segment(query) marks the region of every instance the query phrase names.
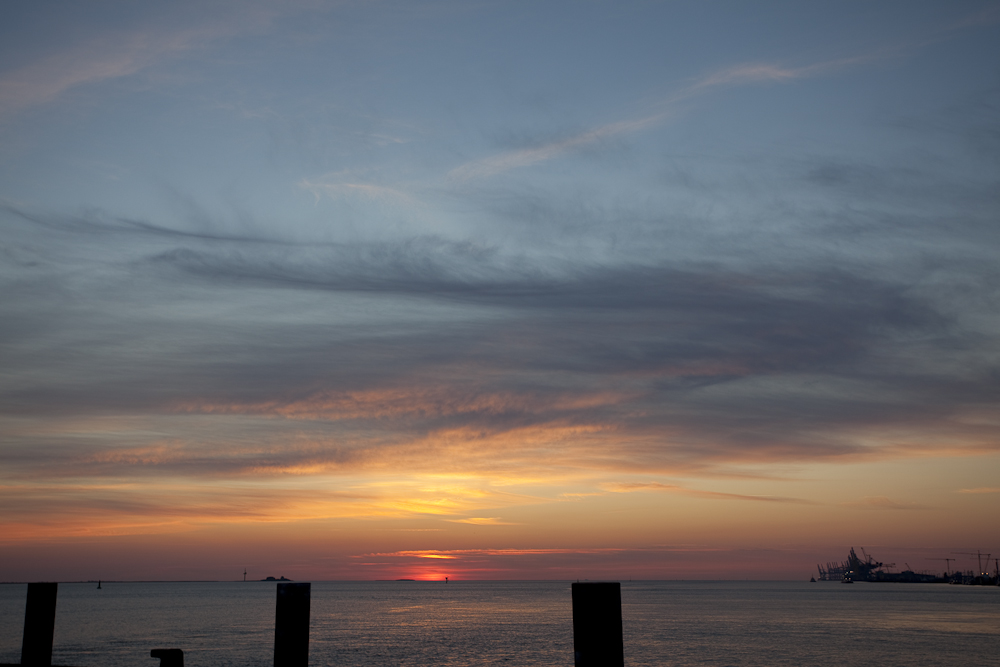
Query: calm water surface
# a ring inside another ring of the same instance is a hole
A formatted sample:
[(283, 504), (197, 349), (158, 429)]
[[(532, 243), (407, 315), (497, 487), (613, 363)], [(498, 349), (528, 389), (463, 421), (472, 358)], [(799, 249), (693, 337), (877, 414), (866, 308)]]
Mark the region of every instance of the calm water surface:
[[(711, 665), (715, 666), (828, 665), (939, 666), (1000, 664), (1000, 589), (962, 586), (772, 582), (632, 582), (622, 584), (626, 665)], [(572, 665), (572, 627), (569, 582), (316, 582), (312, 583), (310, 665), (370, 666)], [(92, 584), (60, 584), (56, 619), (54, 663), (90, 667), (158, 666), (148, 653), (153, 648), (182, 648), (186, 667), (268, 667), (272, 664), (275, 583), (106, 583), (101, 591)], [(26, 589), (23, 585), (0, 585), (0, 662), (19, 662)]]

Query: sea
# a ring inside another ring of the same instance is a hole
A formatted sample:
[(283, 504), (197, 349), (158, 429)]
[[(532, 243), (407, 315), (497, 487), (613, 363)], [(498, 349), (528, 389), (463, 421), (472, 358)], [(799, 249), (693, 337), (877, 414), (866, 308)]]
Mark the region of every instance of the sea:
[[(626, 666), (896, 666), (1000, 665), (1000, 587), (877, 583), (718, 581), (621, 582), (625, 662)], [(318, 666), (466, 666), (503, 665), (568, 667), (573, 664), (571, 583), (567, 581), (440, 582), (392, 581), (384, 582), (312, 582), (309, 663)], [(58, 588), (53, 664), (87, 667), (158, 667), (160, 661), (149, 656), (153, 648), (182, 648), (186, 667), (269, 667), (273, 662), (276, 584), (272, 582), (126, 583), (105, 582), (99, 590), (94, 583), (61, 583)], [(27, 585), (2, 584), (0, 592), (0, 663), (19, 663)]]

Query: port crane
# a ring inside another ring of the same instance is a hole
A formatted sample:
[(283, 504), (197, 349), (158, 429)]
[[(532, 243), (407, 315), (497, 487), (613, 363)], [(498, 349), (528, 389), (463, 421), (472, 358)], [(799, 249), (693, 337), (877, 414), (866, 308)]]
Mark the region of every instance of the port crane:
[[(983, 570), (982, 563), (982, 558), (983, 554), (978, 549), (976, 553), (968, 552), (952, 552), (958, 555), (976, 556), (977, 558), (978, 569), (977, 576), (981, 576), (985, 574)], [(988, 569), (988, 562), (991, 556), (988, 552), (985, 557)]]
[(953, 558), (929, 558), (926, 560), (942, 560), (946, 561), (946, 574), (950, 575), (950, 562), (958, 560)]

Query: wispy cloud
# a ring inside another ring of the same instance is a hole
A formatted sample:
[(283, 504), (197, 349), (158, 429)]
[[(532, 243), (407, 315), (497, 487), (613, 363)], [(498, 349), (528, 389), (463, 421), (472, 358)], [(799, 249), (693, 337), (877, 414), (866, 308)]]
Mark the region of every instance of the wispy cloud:
[(166, 28), (141, 26), (131, 29), (109, 30), (98, 37), (90, 37), (14, 69), (0, 73), (0, 120), (36, 106), (52, 102), (71, 89), (86, 85), (133, 75), (158, 63), (243, 32), (263, 29), (278, 15), (277, 6), (255, 3), (234, 13), (228, 12), (218, 18), (204, 18), (194, 26)]
[(617, 493), (626, 493), (646, 491), (660, 491), (707, 499), (753, 501), (813, 505), (819, 504), (806, 499), (782, 496), (741, 494), (694, 489), (677, 485), (654, 482), (637, 482), (633, 483), (617, 483), (601, 485), (606, 490)]
[(956, 21), (946, 28), (947, 31), (957, 31), (985, 26), (993, 25), (1000, 22), (1000, 7), (993, 6), (984, 8), (982, 11), (963, 18)]
[[(790, 82), (828, 74), (842, 69), (896, 57), (910, 50), (933, 43), (943, 38), (943, 34), (934, 38), (897, 44), (857, 55), (833, 59), (796, 67), (787, 67), (772, 63), (749, 62), (739, 64), (712, 72), (666, 96), (655, 104), (656, 112), (639, 118), (608, 123), (560, 140), (534, 147), (510, 151), (468, 162), (451, 170), (447, 176), (455, 182), (489, 177), (514, 169), (529, 166), (558, 157), (569, 151), (618, 135), (641, 131), (660, 124), (678, 113), (680, 104), (719, 89), (752, 84)], [(950, 31), (975, 27), (996, 20), (996, 12), (987, 11), (963, 23), (956, 23)]]
[[(634, 573), (639, 578), (704, 578), (721, 569), (733, 576), (734, 572), (741, 571), (756, 577), (773, 578), (776, 566), (782, 572), (796, 559), (795, 550), (786, 548), (758, 549), (721, 548), (710, 544), (681, 544), (626, 548), (589, 545), (578, 545), (572, 548), (484, 548), (425, 550), (374, 551), (349, 555), (352, 564), (364, 565), (366, 572), (389, 578), (402, 577), (443, 581), (447, 575), (454, 581), (462, 578), (479, 579), (533, 578), (538, 579), (621, 578), (623, 573)], [(804, 560), (808, 565), (801, 570), (808, 573), (812, 567), (811, 555)]]
[(660, 113), (643, 118), (612, 123), (598, 127), (562, 140), (537, 147), (517, 150), (467, 163), (450, 171), (448, 177), (454, 180), (465, 180), (488, 177), (516, 168), (525, 167), (554, 158), (572, 149), (586, 145), (620, 134), (634, 132), (654, 125), (662, 121), (666, 114)]
[(886, 496), (866, 496), (861, 501), (855, 502), (843, 503), (843, 506), (859, 509), (882, 510), (928, 510), (933, 508), (929, 506), (917, 503), (895, 501)]
[(7, 116), (38, 105), (50, 102), (66, 91), (77, 86), (133, 74), (163, 56), (190, 48), (199, 38), (201, 31), (192, 30), (176, 34), (155, 36), (136, 35), (124, 40), (99, 40), (51, 55), (13, 71), (0, 74), (0, 117)]
[[(706, 89), (771, 81), (785, 81), (802, 78), (817, 65), (804, 68), (790, 69), (771, 64), (757, 63), (743, 63), (711, 73), (667, 99), (671, 102), (689, 97)], [(826, 66), (825, 62), (820, 66)]]
[(460, 390), (453, 386), (409, 386), (392, 389), (332, 393), (323, 392), (286, 402), (276, 401), (254, 404), (181, 403), (177, 407), (178, 411), (207, 414), (241, 414), (270, 415), (296, 419), (372, 419), (390, 417), (423, 416), (434, 418), (464, 415), (555, 414), (591, 410), (624, 402), (629, 396), (616, 392), (599, 392), (579, 391), (563, 394), (483, 391), (470, 386)]
[[(529, 555), (562, 555), (585, 554), (601, 554), (620, 553), (627, 550), (622, 548), (477, 548), (473, 549), (437, 550), (409, 550), (390, 552), (362, 554), (355, 557), (359, 558), (382, 557), (417, 558), (446, 559), (457, 559), (469, 557), (495, 556), (504, 557), (516, 557)], [(655, 550), (670, 550), (659, 548)]]
[(836, 61), (836, 63), (823, 63), (803, 68), (789, 69), (769, 64), (751, 63), (741, 64), (712, 73), (666, 97), (655, 105), (660, 109), (655, 113), (639, 118), (609, 123), (566, 138), (539, 146), (507, 152), (466, 163), (448, 172), (449, 179), (459, 181), (489, 177), (517, 168), (529, 166), (555, 158), (573, 149), (585, 146), (618, 135), (636, 132), (658, 125), (676, 113), (680, 102), (691, 99), (717, 88), (771, 81), (782, 82), (806, 77), (836, 66), (843, 66), (846, 62)]
[(416, 205), (420, 203), (407, 193), (395, 188), (366, 183), (331, 180), (331, 177), (324, 177), (316, 180), (304, 179), (298, 184), (300, 188), (313, 194), (317, 202), (324, 196), (335, 199), (343, 197), (360, 196), (373, 200), (394, 203), (411, 205)]
[(965, 489), (960, 489), (957, 493), (968, 494), (989, 494), (1000, 493), (1000, 487), (979, 487), (975, 488)]
[(360, 492), (283, 487), (255, 488), (237, 484), (205, 485), (172, 477), (139, 489), (136, 484), (117, 480), (78, 480), (73, 483), (46, 485), (0, 484), (0, 502), (6, 507), (18, 506), (17, 517), (7, 517), (0, 524), (0, 540), (10, 542), (28, 539), (59, 537), (145, 534), (191, 530), (201, 526), (219, 524), (254, 524), (296, 521), (325, 517), (376, 516), (399, 516), (390, 508), (378, 507), (379, 495), (369, 490)]

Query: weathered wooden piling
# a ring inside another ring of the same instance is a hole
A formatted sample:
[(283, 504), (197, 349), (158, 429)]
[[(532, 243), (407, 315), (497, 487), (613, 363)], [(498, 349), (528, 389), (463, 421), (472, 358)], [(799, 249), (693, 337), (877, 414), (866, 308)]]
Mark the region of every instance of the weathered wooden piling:
[(183, 650), (174, 648), (172, 649), (152, 649), (150, 653), (150, 657), (160, 659), (160, 667), (183, 667)]
[(28, 584), (22, 645), (21, 664), (42, 667), (51, 667), (57, 592), (58, 584), (54, 582), (37, 582)]
[(277, 589), (275, 628), (274, 667), (308, 667), (308, 649), (311, 583), (278, 583)]
[(574, 638), (574, 663), (576, 667), (624, 667), (623, 631), (621, 609), (620, 582), (579, 582), (572, 584), (573, 628)]

